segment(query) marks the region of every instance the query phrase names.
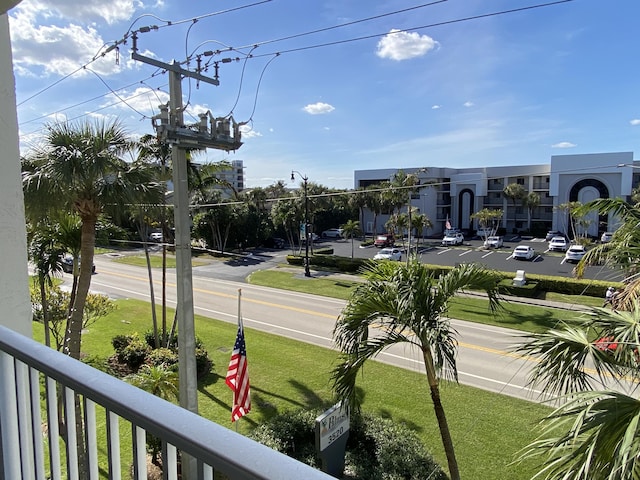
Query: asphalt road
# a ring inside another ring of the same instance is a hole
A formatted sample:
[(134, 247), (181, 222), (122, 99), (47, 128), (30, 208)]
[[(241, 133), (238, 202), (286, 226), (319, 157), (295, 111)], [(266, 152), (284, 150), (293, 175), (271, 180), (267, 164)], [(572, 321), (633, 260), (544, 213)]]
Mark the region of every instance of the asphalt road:
[[(204, 267), (196, 267), (194, 271), (193, 285), (194, 293), (194, 307), (196, 314), (232, 323), (237, 321), (237, 300), (238, 290), (242, 290), (242, 315), (246, 327), (284, 336), (327, 348), (333, 348), (332, 333), (335, 322), (345, 303), (341, 300), (250, 285), (243, 283), (202, 276), (198, 272)], [(527, 373), (534, 361), (510, 353), (510, 346), (518, 340), (519, 332), (511, 330), (454, 320), (453, 325), (459, 333), (459, 346), (458, 365), (460, 381), (465, 384), (504, 394), (535, 401), (540, 400), (538, 393), (526, 387)], [(113, 262), (106, 256), (96, 256), (97, 273), (92, 277), (92, 290), (109, 295), (114, 298), (133, 298), (147, 300), (149, 292), (145, 269)], [(416, 371), (424, 371), (419, 352), (404, 345), (390, 349), (378, 357), (380, 361)], [(169, 290), (168, 299), (170, 305), (175, 306), (175, 275), (172, 270), (168, 275)], [(223, 270), (232, 267), (216, 263), (206, 268), (209, 276), (218, 266)], [(159, 274), (155, 292), (159, 294)], [(301, 281), (305, 281), (305, 276), (301, 275)], [(243, 271), (244, 266), (236, 266)]]

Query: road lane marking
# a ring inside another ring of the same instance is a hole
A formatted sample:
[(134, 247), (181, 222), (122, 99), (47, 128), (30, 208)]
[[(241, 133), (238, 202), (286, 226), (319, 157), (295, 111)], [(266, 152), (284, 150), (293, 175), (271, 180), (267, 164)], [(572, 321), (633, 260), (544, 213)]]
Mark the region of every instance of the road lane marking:
[[(255, 304), (279, 308), (305, 314), (313, 315), (335, 320), (337, 319), (337, 315), (333, 315), (302, 308), (284, 305), (276, 303), (253, 299), (249, 297), (243, 297), (243, 301)], [(236, 295), (222, 293), (211, 290), (193, 287), (193, 291), (196, 292), (228, 299), (237, 299)], [(109, 271), (107, 271), (110, 275), (141, 281), (148, 282), (147, 278)], [(175, 283), (167, 282), (167, 286), (176, 287)], [(107, 286), (110, 288), (119, 288), (109, 285), (103, 284), (103, 286)], [(153, 282), (159, 284), (161, 282)]]

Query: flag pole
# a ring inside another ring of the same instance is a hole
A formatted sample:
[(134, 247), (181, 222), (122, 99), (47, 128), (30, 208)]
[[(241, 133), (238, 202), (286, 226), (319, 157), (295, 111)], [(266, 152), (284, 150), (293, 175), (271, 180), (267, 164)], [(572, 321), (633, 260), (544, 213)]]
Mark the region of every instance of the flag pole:
[[(241, 312), (241, 301), (242, 289), (238, 287), (238, 328), (243, 330), (243, 326)], [(240, 433), (238, 432), (239, 426), (239, 422), (240, 418), (234, 422), (235, 424), (235, 429), (236, 433)]]

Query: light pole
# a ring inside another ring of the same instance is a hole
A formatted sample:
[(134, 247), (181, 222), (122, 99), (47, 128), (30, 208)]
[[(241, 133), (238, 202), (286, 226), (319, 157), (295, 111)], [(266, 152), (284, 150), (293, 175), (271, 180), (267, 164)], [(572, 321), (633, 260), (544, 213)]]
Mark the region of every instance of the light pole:
[(305, 273), (304, 273), (306, 277), (310, 277), (309, 258), (309, 241), (310, 241), (308, 217), (309, 216), (308, 201), (308, 193), (307, 186), (308, 178), (306, 175), (302, 175), (300, 172), (292, 170), (291, 177), (291, 181), (295, 181), (295, 175), (296, 173), (300, 176), (303, 181), (304, 202), (305, 210), (304, 225), (305, 247), (305, 259), (304, 263)]

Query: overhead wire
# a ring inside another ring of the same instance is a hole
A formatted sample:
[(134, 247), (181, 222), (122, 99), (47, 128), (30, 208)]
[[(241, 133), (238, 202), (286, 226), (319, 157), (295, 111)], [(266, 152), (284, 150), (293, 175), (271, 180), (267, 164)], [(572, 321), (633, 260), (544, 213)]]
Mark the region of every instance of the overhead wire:
[[(472, 16), (403, 29), (403, 31), (414, 31), (490, 17), (557, 5), (574, 1), (575, 0), (557, 0), (555, 1)], [(264, 45), (334, 29), (396, 14), (442, 3), (448, 0), (440, 0), (428, 3), (355, 21), (302, 33), (256, 43), (251, 45)], [(257, 55), (246, 56), (245, 61), (250, 58), (273, 57), (267, 64), (268, 66), (274, 59), (283, 54), (343, 44), (388, 35), (388, 32), (380, 33), (335, 41), (322, 43)], [(258, 2), (177, 21), (163, 20), (151, 14), (143, 14), (133, 22), (122, 39), (117, 41), (115, 45), (125, 42), (133, 26), (141, 17), (150, 16), (166, 23), (165, 27), (191, 22), (193, 26), (197, 20), (263, 4), (273, 0), (264, 0)], [(83, 70), (101, 56), (97, 54), (92, 60), (20, 102), (17, 106), (20, 106), (57, 85), (64, 80)], [(257, 103), (257, 97), (254, 101), (253, 109), (250, 119), (253, 117)], [(228, 46), (229, 50), (242, 51), (240, 50), (249, 46), (235, 48)], [(142, 31), (149, 31), (157, 26), (142, 27)], [(261, 82), (266, 66), (260, 77)], [(210, 53), (222, 53), (219, 51)], [(107, 53), (103, 51), (102, 56)]]

